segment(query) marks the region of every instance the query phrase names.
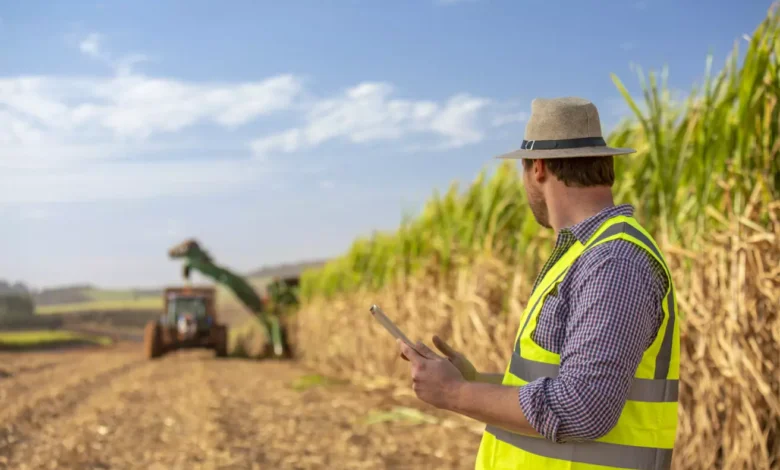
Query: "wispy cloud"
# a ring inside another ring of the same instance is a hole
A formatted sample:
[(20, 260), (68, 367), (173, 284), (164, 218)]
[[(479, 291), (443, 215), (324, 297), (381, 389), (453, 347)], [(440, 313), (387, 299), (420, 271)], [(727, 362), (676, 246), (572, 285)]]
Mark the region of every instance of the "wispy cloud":
[(97, 33), (91, 33), (79, 43), (79, 47), (81, 52), (93, 58), (101, 58), (100, 43), (101, 39), (101, 35)]
[(260, 81), (228, 84), (196, 84), (174, 79), (160, 79), (137, 75), (103, 79), (78, 79), (34, 76), (0, 80), (0, 101), (6, 108), (6, 114), (10, 113), (28, 125), (37, 122), (44, 128), (76, 131), (93, 125), (121, 137), (146, 138), (155, 133), (176, 131), (202, 120), (209, 120), (224, 126), (240, 125), (260, 115), (287, 108), (300, 89), (298, 79), (290, 75), (281, 75)]
[(96, 32), (91, 32), (78, 43), (79, 50), (85, 55), (91, 58), (99, 61), (114, 69), (117, 74), (123, 75), (127, 75), (131, 73), (133, 68), (136, 64), (151, 60), (149, 56), (145, 54), (135, 53), (126, 55), (115, 59), (104, 47), (104, 36)]
[(348, 89), (340, 96), (318, 100), (313, 103), (303, 118), (305, 124), (276, 134), (259, 138), (252, 142), (252, 149), (259, 155), (275, 152), (289, 153), (312, 148), (331, 140), (340, 139), (357, 144), (375, 141), (392, 141), (420, 135), (428, 135), (438, 139), (438, 147), (458, 147), (481, 141), (484, 136), (476, 120), (478, 113), (489, 104), (490, 100), (463, 94), (454, 95), (444, 103), (422, 100), (412, 100), (393, 98), (394, 88), (388, 83), (366, 82)]
[(268, 167), (246, 160), (252, 155), (245, 143), (243, 148), (244, 160), (225, 160), (215, 147), (211, 159), (195, 161), (154, 161), (171, 150), (192, 145), (184, 132), (198, 125), (210, 125), (215, 128), (232, 129), (266, 115), (289, 108), (302, 89), (301, 81), (293, 75), (279, 75), (256, 81), (225, 83), (195, 83), (180, 79), (151, 77), (133, 70), (132, 66), (146, 56), (134, 54), (113, 59), (105, 50), (101, 34), (92, 33), (79, 42), (79, 50), (88, 57), (111, 65), (116, 73), (110, 77), (36, 76), (0, 77), (0, 203), (87, 201), (107, 199), (132, 199), (220, 191), (245, 183), (250, 184), (267, 173)]
[[(255, 182), (268, 174), (272, 155), (310, 150), (331, 141), (355, 146), (371, 142), (395, 142), (399, 150), (412, 145), (427, 150), (461, 147), (483, 141), (491, 128), (522, 121), (527, 116), (515, 105), (494, 103), (491, 99), (460, 93), (439, 101), (399, 98), (392, 84), (381, 82), (363, 82), (330, 97), (314, 97), (297, 75), (282, 74), (247, 82), (193, 82), (179, 78), (148, 76), (132, 66), (145, 58), (145, 54), (131, 54), (114, 58), (106, 49), (104, 36), (94, 32), (81, 39), (78, 50), (86, 56), (110, 65), (115, 73), (108, 76), (0, 76), (0, 203), (83, 201), (107, 199), (132, 199), (220, 191)], [(197, 138), (205, 128), (208, 132), (229, 131), (281, 112), (290, 112), (300, 123), (279, 132), (232, 144), (237, 151), (228, 156), (209, 139)], [(195, 160), (172, 161), (164, 157), (170, 152), (194, 147), (210, 158)], [(322, 182), (324, 190), (333, 182)]]
[(494, 127), (499, 127), (504, 126), (509, 124), (522, 123), (527, 121), (530, 116), (529, 112), (522, 111), (518, 112), (499, 114), (494, 117), (491, 122)]
[(300, 81), (292, 75), (281, 75), (254, 82), (197, 84), (175, 79), (153, 78), (138, 74), (103, 78), (79, 78), (48, 76), (0, 78), (0, 167), (49, 167), (97, 158), (104, 159), (121, 156), (119, 150), (140, 146), (151, 137), (175, 133), (204, 122), (230, 129), (246, 123), (258, 117), (289, 108), (301, 89)]

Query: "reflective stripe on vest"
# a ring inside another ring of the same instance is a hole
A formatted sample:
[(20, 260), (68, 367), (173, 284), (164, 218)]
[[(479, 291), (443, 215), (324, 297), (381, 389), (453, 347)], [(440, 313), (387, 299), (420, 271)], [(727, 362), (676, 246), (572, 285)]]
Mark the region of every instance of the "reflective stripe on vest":
[(679, 329), (676, 321), (674, 291), (671, 276), (663, 257), (649, 236), (644, 233), (632, 218), (617, 216), (606, 221), (585, 246), (577, 242), (554, 264), (537, 285), (538, 293), (533, 291), (517, 334), (515, 350), (505, 372), (503, 383), (507, 385), (522, 385), (542, 377), (557, 377), (561, 357), (542, 348), (530, 339), (533, 330), (525, 331), (531, 322), (533, 329), (548, 293), (562, 281), (574, 261), (585, 251), (596, 245), (616, 239), (629, 241), (648, 251), (662, 264), (670, 285), (662, 305), (665, 319), (654, 342), (645, 352), (630, 389), (628, 399), (615, 428), (602, 438), (585, 442), (555, 443), (546, 439), (518, 434), (490, 425), (486, 427), (477, 460), (476, 469), (505, 469), (526, 468), (530, 465), (552, 469), (621, 469), (664, 470), (670, 468), (676, 427), (679, 363)]
[(581, 443), (555, 443), (546, 439), (521, 435), (491, 426), (489, 432), (501, 441), (540, 456), (559, 459), (564, 459), (572, 462), (589, 464), (622, 469), (626, 468), (642, 470), (659, 470), (671, 468), (672, 449), (657, 449), (645, 447), (619, 445), (599, 442)]
[[(653, 402), (678, 402), (678, 379), (644, 379), (634, 378), (628, 394), (627, 399), (632, 401)], [(557, 377), (560, 366), (554, 364), (550, 364), (533, 361), (523, 358), (516, 352), (512, 356), (509, 369), (512, 374), (528, 382), (544, 377)]]

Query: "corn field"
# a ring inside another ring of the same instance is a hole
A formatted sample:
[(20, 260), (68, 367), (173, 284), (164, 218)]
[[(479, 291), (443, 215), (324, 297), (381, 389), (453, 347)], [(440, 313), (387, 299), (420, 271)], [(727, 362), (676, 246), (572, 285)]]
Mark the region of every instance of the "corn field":
[[(645, 102), (636, 102), (616, 75), (611, 78), (633, 111), (607, 139), (612, 146), (637, 148), (635, 155), (616, 158), (615, 201), (634, 204), (638, 220), (655, 236), (668, 258), (677, 286), (682, 333), (680, 424), (674, 469), (780, 469), (780, 187), (780, 120), (779, 19), (774, 6), (753, 34), (741, 60), (737, 46), (719, 73), (712, 75), (712, 58), (705, 60), (705, 81), (682, 102), (674, 102), (666, 85), (667, 73), (639, 75)], [(527, 206), (520, 173), (513, 163), (505, 163), (492, 176), (483, 171), (464, 193), (454, 184), (445, 195), (435, 194), (418, 217), (405, 219), (398, 231), (357, 240), (348, 253), (323, 267), (304, 274), (301, 292), (303, 305), (297, 316), (296, 343), (304, 360), (325, 371), (355, 380), (408, 386), (407, 364), (398, 361), (394, 341), (368, 316), (368, 305), (378, 303), (410, 334), (427, 341), (433, 333), (445, 337), (483, 370), (503, 371), (521, 312), (536, 274), (552, 249), (552, 233), (540, 229)]]

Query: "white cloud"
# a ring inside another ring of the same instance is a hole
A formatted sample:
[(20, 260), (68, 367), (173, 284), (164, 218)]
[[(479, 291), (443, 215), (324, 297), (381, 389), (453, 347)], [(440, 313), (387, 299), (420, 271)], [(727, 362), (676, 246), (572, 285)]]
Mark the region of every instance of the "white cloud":
[(251, 143), (251, 147), (255, 153), (261, 156), (271, 151), (278, 150), (285, 153), (294, 152), (301, 148), (304, 138), (302, 129), (291, 129), (265, 138), (256, 140)]
[[(80, 52), (110, 66), (113, 73), (107, 76), (0, 76), (0, 203), (86, 201), (145, 198), (226, 190), (242, 184), (253, 184), (271, 169), (262, 157), (274, 152), (289, 153), (312, 148), (333, 140), (356, 144), (381, 141), (398, 143), (399, 148), (414, 146), (425, 150), (459, 147), (483, 141), (487, 129), (526, 119), (516, 104), (496, 104), (485, 98), (458, 93), (442, 101), (397, 98), (392, 84), (381, 82), (362, 82), (335, 96), (307, 101), (302, 80), (296, 75), (282, 74), (248, 82), (194, 82), (178, 78), (149, 76), (133, 69), (134, 65), (148, 58), (140, 53), (115, 58), (106, 50), (104, 38), (96, 32), (80, 40)], [(227, 155), (213, 143), (212, 133), (203, 133), (204, 128), (230, 130), (284, 110), (303, 110), (300, 125), (252, 141), (231, 143), (240, 154)], [(208, 159), (198, 160), (163, 161), (170, 152), (194, 147)], [(320, 170), (299, 168), (300, 172)], [(334, 183), (323, 182), (324, 189)]]
[(144, 54), (131, 54), (110, 62), (117, 75), (129, 75), (132, 73), (134, 65), (144, 62), (151, 61), (150, 57)]
[(458, 147), (481, 141), (484, 136), (477, 123), (477, 116), (491, 101), (464, 94), (454, 95), (445, 103), (421, 100), (392, 99), (393, 88), (389, 83), (364, 82), (347, 90), (340, 96), (315, 102), (304, 117), (305, 123), (302, 127), (294, 128), (253, 141), (252, 148), (260, 156), (276, 151), (288, 153), (315, 147), (330, 140), (343, 139), (356, 144), (383, 140), (387, 141), (398, 140), (416, 135), (429, 134), (441, 139), (439, 147)]
[(97, 158), (104, 159), (122, 155), (130, 147), (139, 147), (152, 136), (176, 133), (197, 124), (208, 123), (227, 128), (244, 124), (258, 117), (289, 108), (301, 89), (300, 81), (292, 75), (280, 75), (256, 82), (196, 84), (174, 79), (154, 78), (136, 74), (103, 78), (29, 77), (0, 78), (0, 167), (49, 167)]
[(300, 90), (300, 83), (296, 77), (289, 75), (276, 76), (262, 81), (226, 84), (196, 84), (174, 79), (162, 79), (133, 74), (108, 78), (20, 77), (0, 80), (0, 101), (6, 116), (11, 115), (26, 126), (36, 123), (43, 129), (69, 131), (108, 131), (117, 137), (145, 138), (156, 133), (177, 131), (205, 119), (224, 126), (240, 125), (258, 116), (287, 108)]
[(254, 184), (270, 171), (266, 165), (244, 159), (221, 160), (217, 149), (209, 160), (159, 161), (169, 151), (193, 146), (192, 138), (181, 134), (196, 125), (210, 124), (215, 127), (230, 128), (247, 123), (258, 117), (289, 108), (301, 89), (299, 79), (291, 75), (280, 75), (257, 81), (238, 83), (195, 83), (180, 79), (150, 77), (132, 70), (132, 66), (146, 57), (138, 54), (113, 59), (103, 50), (101, 35), (91, 34), (80, 43), (79, 48), (84, 54), (110, 64), (116, 73), (108, 77), (38, 76), (0, 77), (0, 204), (68, 202), (151, 198), (161, 196), (194, 195), (231, 189), (244, 184)]
[(134, 53), (114, 59), (104, 46), (104, 36), (99, 33), (93, 32), (84, 37), (78, 44), (79, 50), (85, 55), (89, 57), (105, 64), (114, 70), (118, 75), (129, 75), (132, 71), (132, 67), (136, 64), (150, 60), (150, 57), (145, 54)]
[(494, 127), (500, 127), (508, 124), (521, 123), (526, 122), (530, 116), (528, 112), (516, 112), (514, 113), (509, 113), (496, 115), (491, 122)]
[(322, 180), (324, 181), (320, 181), (319, 185), (322, 189), (329, 190), (335, 188), (335, 184), (333, 181), (329, 180)]
[(476, 122), (477, 113), (490, 102), (485, 99), (472, 97), (466, 94), (460, 94), (450, 99), (442, 111), (436, 115), (431, 124), (431, 129), (447, 137), (449, 141), (444, 143), (444, 147), (459, 147), (481, 141), (483, 137), (483, 132), (477, 129)]
[(302, 89), (301, 81), (293, 75), (284, 74), (257, 81), (237, 83), (195, 83), (177, 79), (150, 77), (133, 71), (132, 66), (146, 59), (146, 55), (134, 54), (114, 60), (101, 47), (102, 36), (93, 32), (80, 42), (79, 48), (86, 55), (108, 63), (114, 68), (115, 74), (108, 77), (32, 76), (0, 77), (0, 167), (47, 166), (63, 161), (92, 159), (93, 154), (100, 154), (105, 158), (128, 146), (135, 146), (153, 136), (178, 132), (200, 123), (209, 123), (228, 128), (239, 126), (261, 116), (289, 108)]
[(84, 39), (80, 42), (79, 47), (81, 52), (93, 58), (101, 58), (100, 42), (102, 38), (100, 34), (96, 33), (91, 33)]

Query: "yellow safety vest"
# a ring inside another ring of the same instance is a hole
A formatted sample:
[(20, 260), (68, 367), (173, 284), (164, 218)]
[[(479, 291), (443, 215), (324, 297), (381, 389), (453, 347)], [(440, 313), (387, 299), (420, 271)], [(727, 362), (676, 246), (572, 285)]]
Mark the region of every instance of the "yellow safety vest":
[(679, 363), (679, 332), (671, 274), (659, 248), (648, 233), (631, 217), (618, 216), (607, 219), (585, 245), (578, 241), (549, 269), (532, 293), (520, 321), (513, 354), (504, 374), (502, 384), (509, 386), (521, 386), (541, 377), (557, 377), (560, 356), (537, 345), (532, 338), (544, 301), (549, 293), (561, 282), (576, 259), (586, 250), (596, 245), (618, 239), (629, 241), (646, 250), (662, 264), (669, 281), (669, 287), (663, 300), (664, 319), (656, 339), (645, 352), (635, 374), (628, 398), (616, 425), (607, 435), (593, 441), (556, 443), (547, 439), (514, 433), (492, 425), (486, 426), (476, 460), (476, 470), (580, 470), (626, 469), (661, 470), (670, 469), (677, 428)]

